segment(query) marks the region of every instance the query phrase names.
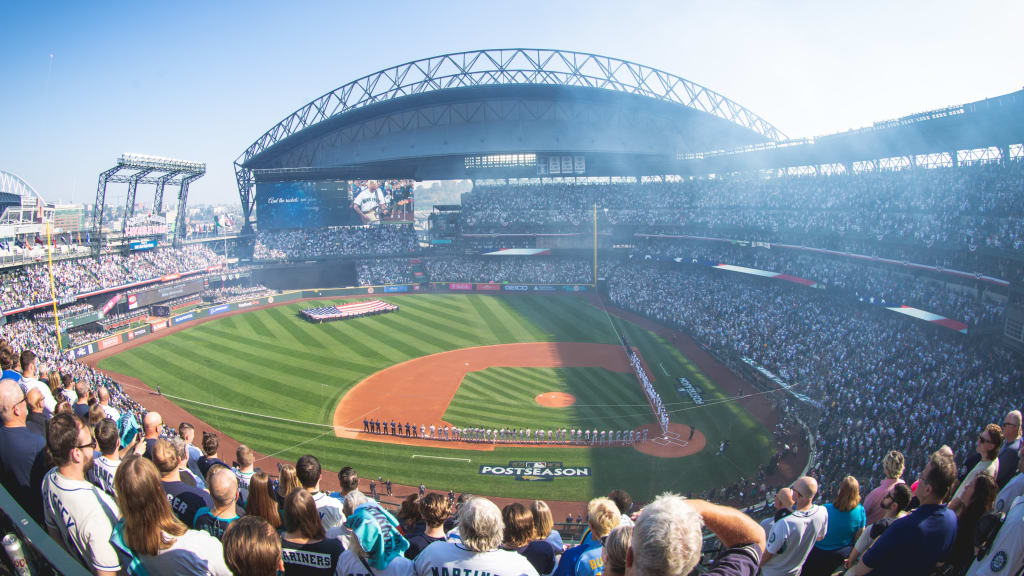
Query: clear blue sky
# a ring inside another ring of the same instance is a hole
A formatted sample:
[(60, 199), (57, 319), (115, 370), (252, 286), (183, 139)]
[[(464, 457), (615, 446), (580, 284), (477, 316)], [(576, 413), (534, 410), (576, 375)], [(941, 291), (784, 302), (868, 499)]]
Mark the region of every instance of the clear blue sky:
[(209, 174), (191, 187), (190, 203), (238, 202), (231, 161), (266, 129), (309, 100), (362, 75), (408, 60), (454, 51), (504, 47), (562, 48), (606, 54), (661, 68), (717, 90), (767, 119), (791, 136), (810, 136), (866, 125), (874, 121), (1014, 91), (1024, 86), (1024, 61), (1021, 57), (1024, 1), (973, 2), (922, 1), (798, 2), (407, 2), (1, 2), (0, 69), (0, 168), (19, 174), (49, 200), (92, 202), (98, 174), (124, 152), (138, 152), (207, 162)]

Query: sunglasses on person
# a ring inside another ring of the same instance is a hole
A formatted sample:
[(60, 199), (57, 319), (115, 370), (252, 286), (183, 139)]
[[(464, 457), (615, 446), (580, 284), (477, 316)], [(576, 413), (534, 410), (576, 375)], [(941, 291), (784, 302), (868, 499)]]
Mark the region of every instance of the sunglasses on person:
[(978, 437), (978, 441), (983, 443), (990, 444), (995, 444), (991, 440), (985, 437), (983, 433)]
[(96, 438), (91, 436), (91, 440), (89, 443), (76, 446), (76, 448), (80, 449), (89, 448), (96, 449), (98, 445), (98, 442)]

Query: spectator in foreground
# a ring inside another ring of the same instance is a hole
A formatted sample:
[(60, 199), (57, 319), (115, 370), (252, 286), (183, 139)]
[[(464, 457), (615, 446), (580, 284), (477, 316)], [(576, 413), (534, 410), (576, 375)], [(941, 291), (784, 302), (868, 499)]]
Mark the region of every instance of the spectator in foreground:
[(624, 576), (626, 557), (633, 530), (633, 523), (626, 525), (621, 524), (612, 531), (605, 540), (602, 555), (603, 576)]
[(1001, 490), (997, 496), (994, 506), (996, 512), (1004, 513), (1008, 511), (1014, 499), (1024, 494), (1024, 443), (1018, 449), (1017, 472)]
[(600, 564), (602, 541), (619, 522), (621, 513), (613, 501), (606, 497), (594, 498), (588, 503), (587, 512), (587, 519), (590, 531), (590, 538), (585, 539), (581, 544), (570, 549), (563, 554), (554, 574), (558, 576), (573, 574), (579, 575), (592, 574), (600, 574)]
[(204, 478), (194, 474), (187, 464), (189, 456), (188, 446), (182, 438), (178, 437), (169, 440), (177, 452), (179, 459), (178, 467), (179, 471), (179, 475), (183, 482), (192, 486), (202, 489), (207, 489), (206, 483)]
[(369, 501), (355, 509), (347, 518), (345, 526), (349, 532), (347, 549), (340, 557), (336, 574), (340, 575), (359, 574), (373, 574), (377, 576), (411, 576), (414, 572), (414, 563), (402, 555), (409, 544), (399, 531), (397, 519), (374, 501)]
[[(994, 478), (998, 477), (999, 467), (998, 453), (1003, 440), (1001, 427), (995, 424), (988, 424), (979, 434), (976, 444), (977, 454), (971, 456), (980, 457), (960, 483), (949, 504), (950, 508), (955, 511), (961, 506), (960, 499), (965, 488), (978, 474), (986, 474)], [(965, 460), (965, 464), (975, 461), (969, 458)]]
[(152, 461), (161, 475), (162, 486), (174, 512), (185, 526), (195, 526), (196, 515), (203, 508), (213, 508), (215, 504), (209, 493), (181, 481), (179, 466), (179, 459), (177, 451), (168, 440), (162, 438), (153, 443), (152, 456)]
[(45, 439), (46, 427), (49, 418), (53, 414), (47, 415), (42, 394), (38, 389), (29, 389), (26, 395), (26, 399), (29, 412), (27, 416), (26, 425), (29, 431)]
[[(153, 449), (155, 444), (159, 438), (163, 425), (163, 421), (161, 415), (155, 411), (151, 411), (146, 413), (143, 419), (143, 431), (145, 442), (145, 446), (144, 456), (152, 460), (153, 456)], [(79, 397), (81, 399), (81, 390), (77, 390)], [(83, 383), (79, 382), (75, 387), (80, 387)], [(76, 414), (78, 404), (75, 404)]]
[[(42, 486), (46, 528), (50, 536), (98, 576), (118, 574), (122, 567), (117, 553), (110, 543), (112, 531), (120, 513), (117, 506), (109, 496), (86, 480), (86, 471), (91, 468), (96, 443), (90, 432), (80, 419), (70, 414), (57, 414), (50, 422), (46, 444), (56, 466), (47, 473)], [(161, 490), (158, 499), (166, 504), (166, 499)]]
[(1003, 524), (995, 538), (988, 553), (980, 559), (975, 560), (967, 572), (968, 576), (1001, 576), (1018, 575), (1024, 573), (1024, 499), (1018, 497), (1009, 509)]
[(47, 442), (43, 437), (30, 431), (27, 426), (29, 408), (26, 395), (17, 382), (11, 379), (2, 379), (0, 383), (0, 419), (3, 425), (0, 429), (0, 481), (8, 491), (36, 521), (41, 523), (43, 519), (43, 504), (40, 488), (49, 466), (46, 450)]
[(702, 524), (714, 533), (726, 549), (716, 560), (708, 574), (712, 576), (753, 576), (757, 571), (765, 543), (763, 529), (749, 517), (735, 509), (716, 505), (700, 500), (685, 500), (676, 494), (663, 494), (642, 510), (635, 523), (625, 563), (627, 576), (685, 576), (696, 566), (700, 558), (702, 545), (701, 534)]
[[(322, 470), (319, 460), (313, 455), (304, 455), (298, 459), (295, 467), (296, 471), (296, 476), (302, 488), (310, 493), (322, 523), (325, 532), (343, 525), (345, 521), (342, 503), (335, 498), (331, 498), (328, 494), (320, 490), (320, 484), (322, 476)], [(285, 507), (284, 522), (289, 525), (287, 504)]]
[(854, 568), (859, 558), (889, 526), (891, 522), (906, 515), (908, 511), (913, 495), (909, 487), (904, 483), (900, 483), (893, 486), (891, 493), (883, 497), (881, 506), (885, 513), (883, 517), (871, 525), (862, 532), (844, 563), (846, 570), (843, 576), (854, 576)]
[(767, 537), (775, 523), (791, 513), (794, 505), (793, 492), (791, 488), (785, 487), (777, 491), (774, 498), (773, 503), (775, 511), (773, 515), (766, 518), (760, 523), (765, 532), (765, 537)]
[(215, 465), (220, 465), (231, 468), (229, 464), (223, 460), (219, 458), (219, 436), (213, 432), (204, 432), (202, 442), (203, 456), (198, 459), (197, 464), (199, 471), (199, 475), (204, 478), (208, 475), (209, 469)]
[(552, 572), (556, 567), (554, 551), (548, 543), (534, 538), (534, 524), (532, 512), (520, 503), (513, 503), (506, 506), (502, 509), (504, 528), (502, 548), (517, 552), (526, 558), (539, 574), (547, 574)]
[(123, 516), (116, 526), (110, 540), (116, 549), (123, 565), (127, 567), (130, 574), (146, 573), (150, 576), (172, 576), (183, 575), (206, 576), (228, 576), (230, 572), (225, 564), (221, 542), (202, 530), (190, 530), (175, 516), (165, 495), (157, 468), (147, 459), (132, 455), (123, 462), (115, 477), (115, 489)]
[(112, 497), (116, 495), (114, 491), (114, 479), (116, 472), (122, 461), (120, 457), (120, 441), (117, 426), (113, 421), (105, 419), (95, 427), (95, 434), (100, 454), (94, 457), (93, 465), (87, 472), (88, 477), (91, 482)]
[(885, 478), (864, 499), (863, 503), (866, 515), (866, 524), (873, 524), (883, 517), (885, 513), (881, 506), (882, 499), (891, 493), (891, 488), (897, 483), (901, 483), (905, 464), (903, 454), (896, 450), (892, 450), (887, 453), (882, 462)]
[(282, 548), (286, 575), (319, 576), (333, 576), (340, 556), (343, 551), (342, 543), (335, 539), (328, 539), (317, 510), (313, 495), (305, 489), (298, 489), (287, 495), (285, 503), (285, 532), (282, 537)]
[(232, 523), (222, 539), (225, 561), (234, 576), (275, 576), (284, 569), (280, 539), (274, 527), (261, 517), (248, 515)]
[(865, 526), (865, 514), (864, 507), (860, 505), (859, 484), (853, 476), (846, 476), (842, 481), (835, 501), (824, 506), (827, 513), (827, 531), (825, 538), (816, 543), (804, 564), (801, 572), (801, 576), (828, 576), (850, 555), (853, 545), (859, 538)]
[(214, 506), (201, 508), (197, 511), (194, 523), (195, 528), (206, 532), (220, 540), (232, 522), (236, 521), (239, 517), (236, 508), (239, 495), (238, 481), (233, 472), (221, 466), (217, 466), (210, 471), (210, 494), (213, 500)]
[(792, 513), (774, 524), (767, 538), (767, 546), (761, 562), (763, 576), (794, 576), (798, 574), (816, 541), (822, 540), (826, 536), (828, 515), (824, 508), (813, 504), (813, 500), (817, 491), (817, 481), (808, 476), (798, 478), (792, 487), (794, 498), (794, 509)]
[(1022, 415), (1020, 411), (1014, 409), (1006, 415), (1002, 424), (1003, 444), (998, 456), (999, 464), (999, 472), (997, 478), (997, 484), (1001, 490), (1016, 473), (1019, 460), (1019, 452), (1022, 445), (1021, 433)]
[(921, 505), (910, 514), (893, 522), (861, 558), (861, 563), (856, 567), (855, 574), (859, 576), (870, 573), (880, 576), (900, 576), (918, 574), (929, 574), (939, 560), (947, 558), (956, 536), (957, 520), (954, 512), (942, 504), (956, 479), (956, 466), (953, 459), (940, 451), (932, 454), (920, 478), (915, 494)]
[(983, 474), (976, 477), (965, 489), (961, 498), (963, 505), (957, 513), (957, 534), (947, 564), (953, 564), (954, 574), (963, 574), (974, 559), (975, 547), (975, 538), (980, 518), (992, 508), (998, 489), (996, 482), (992, 477)]
[(499, 549), (503, 536), (503, 523), (500, 510), (490, 501), (481, 497), (474, 497), (463, 504), (458, 511), (458, 527), (460, 540), (433, 543), (419, 554), (415, 561), (415, 573), (419, 576), (429, 576), (435, 573), (452, 573), (455, 568), (465, 573), (484, 572), (506, 576), (537, 576), (537, 572), (526, 558), (514, 552)]
[(406, 558), (414, 560), (421, 551), (434, 542), (446, 540), (444, 528), (444, 523), (448, 518), (451, 512), (451, 507), (447, 499), (443, 495), (436, 493), (430, 493), (420, 500), (418, 504), (420, 515), (426, 523), (426, 529), (408, 537), (409, 546), (405, 553)]
[(236, 451), (236, 458), (237, 466), (233, 470), (238, 482), (239, 499), (239, 503), (244, 507), (248, 499), (249, 485), (252, 477), (255, 472), (254, 467), (255, 456), (253, 450), (244, 444), (240, 444)]
[(626, 491), (619, 489), (611, 491), (608, 496), (616, 505), (620, 512), (620, 518), (619, 525), (624, 525), (631, 526), (633, 523), (630, 517), (633, 504), (631, 496)]
[(552, 513), (546, 502), (539, 500), (535, 500), (530, 507), (533, 516), (535, 532), (534, 538), (547, 542), (552, 548), (556, 557), (556, 562), (563, 552), (564, 546), (560, 533), (552, 528), (554, 526)]
[(249, 497), (245, 509), (247, 515), (253, 515), (262, 517), (276, 530), (280, 528), (282, 524), (279, 510), (272, 489), (270, 476), (261, 471), (255, 473), (251, 479)]

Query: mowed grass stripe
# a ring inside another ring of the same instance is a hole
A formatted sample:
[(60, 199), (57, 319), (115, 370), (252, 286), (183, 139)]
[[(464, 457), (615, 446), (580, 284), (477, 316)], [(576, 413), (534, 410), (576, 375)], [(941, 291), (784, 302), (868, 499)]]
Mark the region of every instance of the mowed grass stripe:
[(492, 316), (498, 323), (510, 336), (513, 341), (520, 342), (533, 341), (530, 332), (523, 327), (519, 320), (520, 315), (505, 304), (504, 298), (500, 297), (484, 297), (481, 301), (487, 309), (491, 312)]
[(299, 322), (294, 321), (297, 319), (294, 315), (286, 316), (281, 308), (270, 308), (266, 310), (268, 318), (282, 328), (298, 343), (307, 348), (311, 346), (322, 349), (326, 349), (326, 346), (315, 336), (303, 329)]
[[(460, 306), (454, 306), (449, 304), (431, 303), (420, 298), (412, 307), (418, 312), (428, 314), (433, 317), (442, 319), (447, 322), (447, 325), (464, 326), (472, 326), (477, 329), (484, 327), (482, 321), (476, 313), (471, 307), (467, 310)], [(406, 305), (399, 304), (401, 308), (400, 313), (405, 310)]]
[(368, 317), (349, 321), (366, 335), (368, 341), (373, 342), (376, 347), (380, 348), (383, 356), (393, 363), (415, 357), (426, 355), (426, 352), (419, 348), (413, 339), (405, 337), (394, 330), (386, 330), (378, 326), (373, 317)]
[[(322, 333), (329, 337), (338, 345), (342, 346), (348, 353), (344, 356), (346, 362), (363, 366), (368, 371), (373, 367), (377, 367), (384, 357), (377, 350), (362, 342), (361, 337), (348, 327), (343, 326), (344, 321), (328, 323), (321, 325)], [(358, 361), (353, 359), (358, 357)]]
[[(270, 342), (263, 342), (259, 340), (233, 335), (231, 333), (211, 328), (210, 332), (225, 340), (249, 346), (263, 354), (269, 354), (283, 359), (288, 358), (302, 358), (311, 361), (329, 365), (337, 361), (338, 357), (325, 354), (319, 354), (312, 351), (291, 346), (279, 340), (274, 340)], [(352, 368), (359, 371), (368, 370), (376, 370), (377, 366), (345, 358), (345, 362)], [(263, 311), (258, 311), (251, 314), (257, 314)]]
[(244, 323), (257, 335), (269, 338), (275, 338), (275, 336), (262, 320), (260, 312), (263, 311), (257, 311), (239, 315)]
[(499, 342), (489, 329), (486, 323), (473, 306), (467, 304), (467, 309), (461, 318), (454, 318), (445, 310), (429, 306), (424, 306), (422, 312), (430, 315), (435, 318), (439, 318), (445, 322), (449, 326), (454, 323), (458, 325), (459, 329), (468, 330), (472, 336), (474, 340), (479, 341), (498, 343)]
[[(262, 400), (263, 394), (258, 397), (251, 394), (251, 387), (244, 395), (242, 389), (236, 389), (231, 378), (231, 384), (209, 377), (205, 374), (191, 369), (179, 358), (174, 358), (174, 364), (170, 366), (161, 351), (168, 352), (167, 348), (148, 349), (141, 346), (136, 354), (149, 365), (140, 373), (142, 381), (147, 382), (147, 377), (155, 376), (160, 381), (159, 374), (179, 384), (168, 390), (173, 395), (194, 398), (200, 398), (205, 402), (220, 404), (230, 404), (234, 406), (244, 406), (250, 409), (274, 410), (276, 404), (268, 404)], [(227, 392), (237, 393), (232, 395)]]
[(481, 299), (488, 298), (492, 296), (470, 295), (467, 298), (475, 310), (478, 316), (482, 318), (488, 330), (494, 336), (492, 341), (503, 342), (511, 342), (515, 341), (509, 331), (502, 325), (497, 320), (495, 316), (484, 303)]
[(258, 354), (243, 346), (239, 346), (231, 341), (225, 341), (218, 339), (211, 339), (204, 335), (196, 333), (187, 334), (186, 341), (220, 347), (229, 353), (232, 357), (263, 368), (270, 374), (285, 376), (302, 372), (311, 373), (325, 379), (335, 379), (339, 376), (350, 378), (354, 378), (360, 374), (360, 370), (340, 363), (334, 365), (318, 364), (300, 361), (295, 355), (279, 354), (280, 358), (273, 358), (264, 351)]
[(421, 328), (427, 324), (408, 313), (404, 317), (393, 319), (393, 325), (403, 333), (412, 336), (423, 346), (424, 355), (464, 347), (465, 343), (472, 340), (457, 337), (450, 339), (446, 337), (450, 332), (447, 328), (435, 326), (430, 329)]
[(402, 308), (398, 313), (407, 321), (410, 326), (416, 326), (417, 321), (418, 322), (444, 332), (448, 335), (453, 336), (456, 340), (450, 341), (454, 344), (450, 349), (472, 345), (472, 343), (479, 341), (479, 335), (477, 331), (471, 332), (463, 329), (465, 322), (457, 326), (451, 324), (442, 317), (421, 309), (413, 310), (409, 310)]
[[(211, 372), (224, 376), (213, 381), (222, 383), (211, 392), (218, 393), (226, 389), (245, 397), (244, 391), (251, 392), (253, 386), (260, 389), (260, 394), (273, 402), (270, 406), (279, 406), (285, 403), (312, 404), (319, 405), (322, 394), (303, 386), (294, 386), (290, 383), (300, 380), (318, 381), (307, 370), (298, 370), (290, 373), (290, 377), (286, 379), (277, 374), (269, 375), (267, 371), (252, 370), (248, 363), (222, 360), (216, 353), (208, 353), (205, 349), (185, 346), (175, 342), (167, 342), (165, 349), (177, 354), (176, 362), (178, 366), (190, 364), (200, 366)], [(248, 389), (236, 378), (241, 374), (245, 383), (251, 385)]]

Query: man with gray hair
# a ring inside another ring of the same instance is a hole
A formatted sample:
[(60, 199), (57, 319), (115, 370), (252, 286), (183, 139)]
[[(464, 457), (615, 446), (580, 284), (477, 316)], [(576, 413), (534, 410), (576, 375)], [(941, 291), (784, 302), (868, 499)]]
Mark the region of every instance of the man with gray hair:
[(716, 535), (726, 549), (715, 562), (708, 574), (715, 576), (753, 576), (757, 571), (765, 543), (764, 531), (756, 522), (736, 509), (712, 504), (701, 500), (687, 500), (678, 495), (667, 493), (656, 498), (654, 502), (643, 509), (635, 522), (630, 545), (626, 553), (625, 576), (685, 576), (696, 566), (701, 556), (703, 525)]
[(43, 523), (43, 503), (40, 489), (49, 466), (46, 449), (46, 441), (43, 437), (28, 430), (26, 424), (29, 412), (26, 395), (17, 381), (3, 378), (0, 382), (0, 443), (0, 482), (37, 522)]
[(422, 576), (437, 574), (454, 574), (457, 569), (464, 574), (477, 573), (499, 574), (503, 576), (538, 576), (537, 572), (525, 557), (513, 551), (499, 549), (504, 537), (504, 527), (501, 512), (495, 504), (485, 498), (474, 497), (462, 506), (458, 513), (460, 540), (456, 542), (434, 542), (421, 552), (415, 559), (415, 574)]
[(1006, 414), (1002, 423), (1003, 445), (998, 455), (999, 469), (996, 480), (999, 488), (1004, 488), (1016, 472), (1022, 440), (1021, 433), (1022, 413), (1016, 409)]

